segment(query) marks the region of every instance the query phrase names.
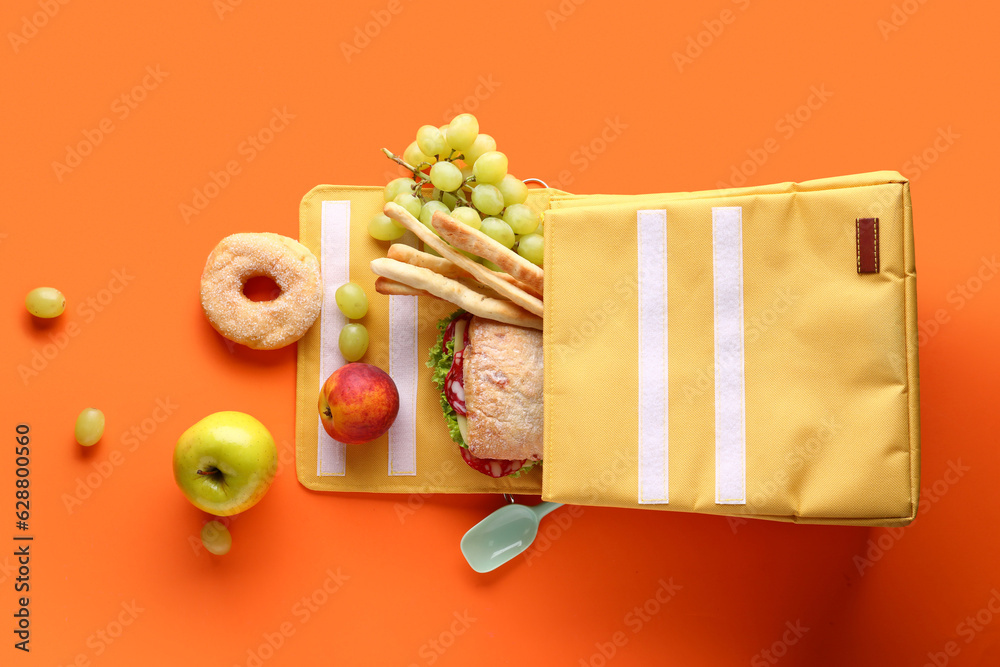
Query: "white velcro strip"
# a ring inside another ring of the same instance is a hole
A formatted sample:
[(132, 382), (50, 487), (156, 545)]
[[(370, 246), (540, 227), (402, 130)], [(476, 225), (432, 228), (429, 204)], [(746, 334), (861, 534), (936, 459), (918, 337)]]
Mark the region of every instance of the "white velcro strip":
[(416, 416), (418, 345), (417, 336), (417, 296), (389, 296), (390, 323), (390, 351), (389, 372), (397, 387), (399, 394), (399, 412), (389, 431), (388, 472), (390, 476), (416, 476)]
[[(349, 281), (350, 271), (349, 253), (350, 247), (350, 201), (324, 201), (322, 206), (321, 229), (321, 271), (323, 290), (323, 302), (321, 315), (320, 368), (320, 389), (331, 374), (343, 365), (344, 361), (339, 352), (339, 337), (341, 329), (347, 324), (347, 319), (336, 305), (335, 290), (344, 283)], [(317, 476), (344, 476), (346, 472), (346, 446), (330, 437), (317, 416), (318, 435)]]
[(745, 392), (744, 367), (744, 305), (743, 282), (742, 207), (712, 207), (713, 239), (715, 355), (716, 504), (746, 504)]
[(639, 210), (637, 217), (638, 274), (638, 394), (639, 398), (638, 423), (638, 504), (667, 504), (669, 500), (668, 432), (667, 275), (667, 231), (665, 210)]

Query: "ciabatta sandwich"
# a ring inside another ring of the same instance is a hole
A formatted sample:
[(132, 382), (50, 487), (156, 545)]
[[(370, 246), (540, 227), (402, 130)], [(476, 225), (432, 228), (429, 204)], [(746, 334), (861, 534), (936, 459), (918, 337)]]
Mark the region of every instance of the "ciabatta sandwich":
[(463, 458), (470, 467), (492, 477), (520, 474), (541, 461), (543, 449), (543, 365), (542, 332), (536, 329), (506, 324), (475, 316), (460, 310), (440, 322), (438, 341), (431, 350), (428, 366), (434, 369), (433, 379), (441, 393), (441, 405), (452, 438), (460, 445)]

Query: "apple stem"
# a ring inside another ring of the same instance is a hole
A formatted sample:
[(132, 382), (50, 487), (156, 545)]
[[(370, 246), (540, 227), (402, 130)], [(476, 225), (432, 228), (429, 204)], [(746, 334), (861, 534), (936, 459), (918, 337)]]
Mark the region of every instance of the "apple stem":
[(199, 470), (197, 472), (198, 475), (208, 476), (216, 474), (218, 471), (218, 469), (213, 467), (208, 470), (205, 471)]

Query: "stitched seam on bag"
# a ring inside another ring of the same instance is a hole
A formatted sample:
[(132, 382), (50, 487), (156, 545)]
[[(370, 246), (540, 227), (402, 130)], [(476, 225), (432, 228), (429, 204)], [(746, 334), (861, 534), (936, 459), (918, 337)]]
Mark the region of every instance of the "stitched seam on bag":
[(856, 218), (856, 253), (857, 271), (860, 275), (861, 271), (861, 259), (860, 238), (861, 234), (860, 227), (860, 218)]
[(879, 218), (874, 218), (873, 221), (874, 266), (875, 273), (878, 273), (880, 268), (879, 255), (879, 242), (878, 238), (879, 222)]
[[(912, 425), (913, 400), (918, 400), (919, 394), (919, 377), (917, 381), (916, 393), (910, 386), (912, 334), (910, 312), (915, 306), (907, 288), (907, 264), (912, 258), (908, 256), (912, 246), (907, 241), (907, 231), (910, 230), (912, 239), (912, 223), (908, 228), (907, 221), (908, 209), (912, 218), (912, 204), (908, 198), (909, 186), (905, 182), (901, 187), (903, 260), (903, 288), (905, 327), (906, 333), (905, 357), (908, 395), (908, 407), (907, 434), (910, 469), (911, 506), (910, 511), (910, 520), (915, 519), (919, 508), (919, 450), (915, 451), (913, 437), (919, 437), (919, 424), (915, 434)], [(919, 402), (916, 407), (919, 414)]]
[[(908, 184), (908, 180), (904, 178), (900, 180), (889, 180), (880, 182), (833, 186), (811, 190), (803, 190), (793, 189), (789, 191), (760, 193), (751, 191), (738, 194), (729, 193), (723, 196), (731, 198), (785, 196), (791, 194), (829, 192), (845, 190)], [(670, 201), (697, 201), (716, 198), (720, 197), (719, 193), (722, 189), (699, 191), (698, 197), (682, 198)], [(554, 200), (557, 204), (574, 201), (598, 195), (568, 194), (556, 196)], [(644, 193), (640, 195), (631, 195), (642, 197), (641, 203), (645, 203), (645, 197), (653, 198), (677, 193)], [(627, 203), (623, 200), (615, 200), (610, 202), (595, 204), (590, 207), (622, 204)], [(653, 200), (653, 203), (659, 204), (659, 200)], [(572, 208), (591, 208), (582, 206)]]

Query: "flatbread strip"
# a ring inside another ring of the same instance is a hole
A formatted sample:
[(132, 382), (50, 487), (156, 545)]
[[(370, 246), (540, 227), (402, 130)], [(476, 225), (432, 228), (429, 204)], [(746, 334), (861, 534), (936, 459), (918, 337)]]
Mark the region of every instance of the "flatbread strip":
[(456, 278), (468, 274), (449, 260), (416, 249), (410, 246), (395, 243), (390, 245), (387, 253), (388, 257), (411, 265), (429, 269), (444, 276)]
[[(375, 280), (375, 288), (378, 293), (386, 295), (413, 296), (425, 296), (438, 299), (440, 298), (423, 290), (417, 289), (406, 284), (380, 276)], [(457, 278), (458, 282), (471, 290), (489, 298), (500, 299), (502, 298), (493, 290), (470, 278), (464, 277), (463, 273), (463, 277)]]
[(412, 266), (389, 258), (378, 258), (371, 262), (372, 271), (376, 274), (405, 284), (448, 301), (469, 312), (480, 317), (510, 324), (538, 329), (544, 328), (542, 319), (527, 312), (522, 308), (508, 301), (491, 298), (481, 295), (453, 279), (442, 276), (426, 268)]
[(543, 270), (482, 232), (458, 221), (442, 212), (435, 212), (432, 218), (432, 224), (446, 241), (450, 242), (455, 247), (492, 261), (511, 276), (523, 282), (537, 293), (543, 293)]
[(401, 296), (424, 296), (434, 298), (439, 298), (423, 290), (417, 289), (410, 286), (391, 279), (380, 276), (375, 281), (375, 288), (378, 293), (386, 295)]
[[(447, 259), (424, 252), (404, 244), (394, 243), (388, 249), (387, 256), (394, 259), (416, 266), (427, 268), (440, 274), (450, 277), (473, 277), (468, 272), (460, 268)], [(509, 274), (494, 272), (495, 276), (520, 288), (538, 298), (542, 298), (542, 292), (534, 290), (533, 288)]]
[(533, 314), (542, 317), (544, 312), (542, 301), (523, 290), (497, 277), (496, 273), (477, 263), (470, 260), (446, 243), (405, 209), (394, 202), (388, 202), (384, 208), (384, 213), (404, 227), (416, 234), (418, 238), (444, 257), (469, 273), (478, 280)]

